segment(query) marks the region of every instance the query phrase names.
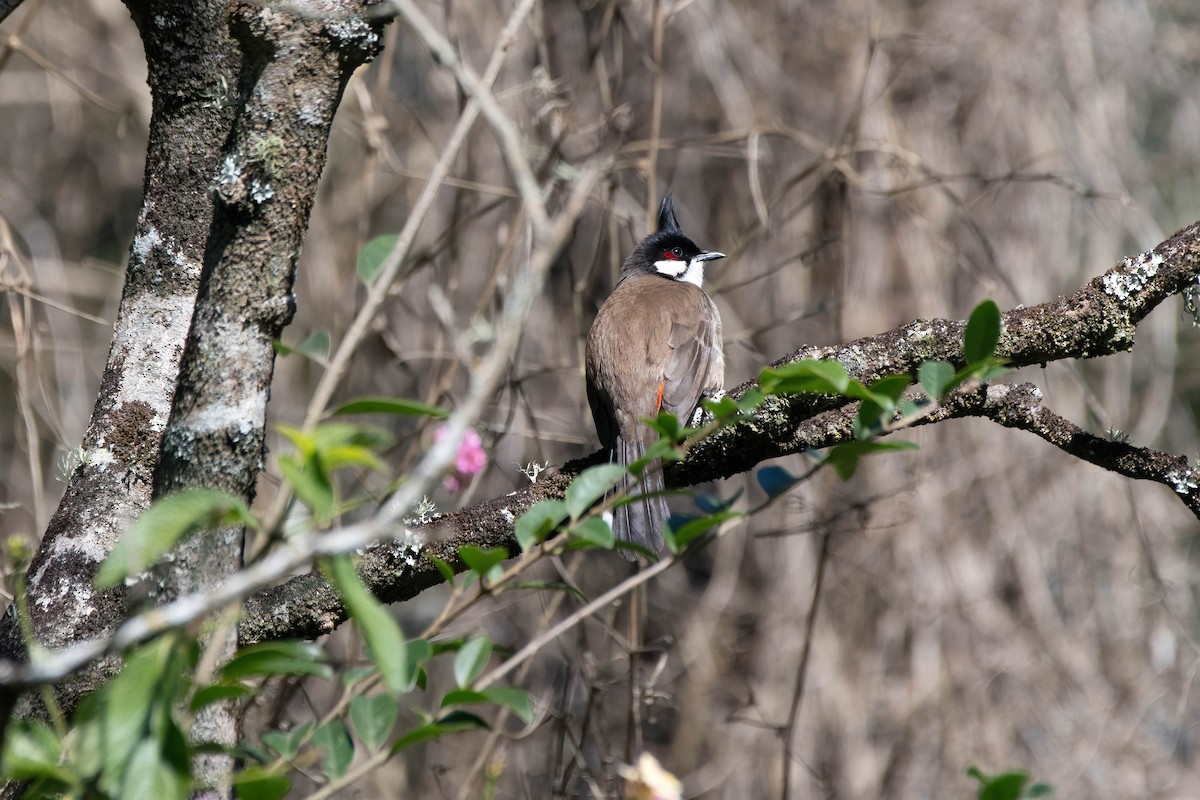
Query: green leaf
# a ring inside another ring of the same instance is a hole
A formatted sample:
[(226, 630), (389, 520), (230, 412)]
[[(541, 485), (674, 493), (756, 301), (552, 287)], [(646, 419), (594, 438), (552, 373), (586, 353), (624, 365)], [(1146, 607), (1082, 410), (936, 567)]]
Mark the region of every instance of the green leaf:
[(766, 398), (766, 394), (758, 387), (750, 387), (737, 401), (740, 410), (744, 413), (750, 413), (757, 409)]
[(185, 761), (185, 769), (181, 772), (177, 765), (164, 758), (157, 741), (150, 739), (143, 739), (138, 744), (130, 758), (122, 784), (120, 796), (124, 798), (153, 798), (157, 800), (187, 799), (190, 781)]
[(378, 668), (388, 690), (394, 694), (410, 692), (415, 684), (417, 664), (409, 663), (410, 652), (397, 622), (365, 587), (359, 578), (352, 562), (347, 556), (337, 556), (322, 563), (322, 570), (334, 585), (363, 636), (372, 660)]
[(461, 688), (469, 687), (482, 672), (490, 658), (492, 647), (492, 642), (486, 634), (481, 634), (466, 641), (457, 654), (454, 665), (454, 672), (456, 684)]
[[(161, 706), (163, 694), (172, 687), (171, 664), (177, 642), (173, 636), (163, 636), (135, 651), (128, 657), (122, 670), (102, 691), (100, 726), (102, 749), (102, 784), (106, 791), (124, 797), (121, 788), (127, 768), (136, 753), (145, 758), (139, 751), (147, 741), (154, 747), (150, 729), (157, 706)], [(174, 698), (166, 697), (167, 704)]]
[(279, 731), (269, 731), (262, 733), (260, 737), (264, 745), (275, 751), (282, 758), (287, 761), (295, 760), (301, 746), (315, 727), (315, 722), (310, 720), (287, 732)]
[(482, 691), (467, 689), (460, 689), (449, 692), (442, 698), (441, 704), (443, 708), (451, 706), (484, 703), (490, 703), (507, 708), (528, 725), (532, 720), (534, 711), (531, 700), (526, 691), (511, 687), (492, 687)]
[(331, 348), (331, 338), (329, 332), (322, 330), (316, 330), (294, 347), (295, 351), (319, 363), (325, 362), (329, 355)]
[(291, 785), (287, 777), (270, 772), (259, 766), (255, 765), (236, 774), (233, 779), (233, 785), (236, 797), (240, 800), (282, 800), (290, 789)]
[(397, 740), (392, 747), (393, 753), (410, 746), (435, 739), (447, 734), (461, 731), (477, 729), (491, 729), (486, 721), (476, 715), (460, 710), (456, 710), (436, 721), (430, 722), (411, 731)]
[(487, 696), (482, 692), (471, 689), (455, 689), (444, 695), (439, 705), (444, 708), (455, 705), (461, 705), (488, 702)]
[(787, 470), (778, 466), (770, 466), (760, 469), (756, 474), (756, 478), (760, 486), (768, 496), (772, 499), (787, 492), (800, 481)]
[(964, 356), (969, 366), (985, 361), (993, 356), (1001, 334), (1001, 314), (997, 304), (990, 299), (982, 302), (973, 310), (967, 322), (964, 337)]
[(379, 750), (386, 741), (396, 723), (399, 707), (395, 699), (389, 695), (364, 696), (360, 695), (351, 699), (349, 706), (349, 714), (352, 725), (359, 738), (371, 753)]
[(866, 441), (877, 435), (884, 425), (895, 416), (895, 404), (885, 396), (878, 399), (869, 399), (861, 401), (859, 409), (852, 423), (852, 428), (855, 438), (861, 441)]
[(740, 488), (727, 498), (705, 493), (695, 495), (694, 499), (698, 508), (706, 514), (713, 514), (730, 509), (734, 505), (744, 492), (744, 488)]
[(483, 693), (488, 700), (511, 711), (527, 725), (532, 722), (534, 714), (533, 706), (528, 692), (518, 688), (497, 686), (485, 689)]
[(483, 548), (473, 545), (462, 545), (458, 551), (460, 557), (470, 570), (478, 575), (481, 580), (489, 576), (493, 568), (510, 557), (507, 551), (504, 547), (495, 547)]
[(1025, 784), (1029, 781), (1029, 776), (1022, 772), (1010, 772), (989, 778), (981, 788), (978, 796), (979, 800), (1020, 800)]
[(895, 403), (904, 393), (911, 384), (910, 376), (903, 374), (897, 374), (883, 377), (873, 382), (870, 387), (871, 394), (885, 397)]
[(530, 508), (515, 521), (514, 526), (517, 540), (523, 551), (527, 551), (544, 540), (553, 530), (568, 517), (567, 505), (561, 500), (541, 500)]
[(330, 334), (322, 329), (314, 332), (296, 345), (290, 345), (278, 340), (272, 342), (273, 349), (282, 356), (297, 354), (301, 355), (323, 366), (326, 364), (331, 347), (331, 341)]
[(684, 426), (676, 415), (665, 411), (660, 411), (657, 417), (645, 419), (644, 422), (666, 440), (673, 442), (679, 441), (685, 437)]
[(741, 416), (745, 411), (741, 403), (730, 396), (726, 395), (717, 400), (706, 399), (702, 401), (702, 407), (717, 420), (723, 423)]
[(598, 500), (604, 496), (627, 472), (621, 464), (600, 464), (589, 468), (580, 473), (569, 485), (565, 494), (566, 508), (572, 520), (578, 519)]
[(375, 673), (375, 669), (370, 666), (362, 666), (346, 669), (341, 675), (341, 680), (343, 685), (348, 688), (362, 681), (371, 676)]
[(671, 552), (676, 554), (682, 551), (687, 545), (707, 532), (717, 527), (726, 520), (743, 515), (739, 512), (727, 510), (717, 513), (699, 517), (672, 517), (669, 524), (664, 531), (664, 538)]
[(71, 748), (74, 765), (79, 775), (92, 778), (102, 771), (104, 754), (108, 751), (103, 728), (104, 691), (102, 690), (83, 699), (73, 721), (74, 725), (74, 742)]
[(129, 576), (142, 572), (175, 546), (180, 540), (198, 531), (230, 525), (243, 525), (257, 527), (257, 522), (247, 506), (241, 499), (230, 494), (209, 489), (186, 489), (160, 497), (124, 532), (116, 546), (100, 566), (96, 578), (96, 586), (103, 588), (115, 586)]
[(448, 410), (407, 399), (382, 396), (370, 396), (353, 399), (340, 406), (333, 411), (333, 415), (363, 414), (381, 413), (385, 414), (430, 416), (439, 419), (446, 419), (451, 415)]
[(298, 463), (311, 459), (317, 451), (316, 438), (315, 432), (309, 433), (297, 427), (283, 423), (278, 423), (273, 427), (282, 435), (287, 438), (302, 456)]
[(981, 369), (974, 371), (973, 377), (982, 382), (989, 382), (1008, 373), (1010, 370), (1001, 364), (993, 363), (989, 363)]
[(809, 393), (844, 395), (850, 384), (850, 378), (844, 367), (839, 362), (807, 359), (789, 363), (777, 368), (766, 368), (759, 375), (759, 389), (767, 395), (782, 394)]
[(353, 758), (354, 752), (354, 744), (346, 726), (339, 720), (333, 720), (315, 729), (312, 739), (313, 746), (324, 756), (324, 772), (328, 778), (335, 779), (345, 774)]
[(220, 683), (201, 688), (194, 693), (189, 703), (189, 709), (195, 711), (209, 705), (227, 700), (238, 699), (256, 693), (256, 689), (241, 683)]
[(835, 446), (829, 450), (822, 462), (833, 467), (843, 481), (850, 479), (856, 470), (859, 459), (864, 456), (885, 452), (919, 450), (919, 446), (913, 443), (904, 441), (883, 442), (865, 441), (854, 441)]
[(916, 417), (932, 403), (928, 398), (922, 398), (917, 400), (910, 400), (901, 404), (898, 410), (899, 416), (906, 422), (911, 420)]
[(310, 675), (332, 680), (333, 670), (324, 660), (325, 654), (318, 645), (306, 642), (285, 640), (273, 642), (266, 642), (243, 648), (221, 668), (221, 678), (225, 681), (236, 681), (243, 678), (259, 676), (271, 677), (279, 675)]
[(343, 468), (354, 467), (365, 469), (379, 473), (386, 473), (388, 468), (384, 461), (370, 448), (359, 445), (340, 445), (321, 452), (321, 461), (325, 468), (330, 472)]
[(13, 724), (6, 737), (3, 756), (0, 760), (0, 768), (5, 778), (24, 780), (44, 778), (67, 784), (77, 781), (66, 765), (60, 766), (61, 743), (53, 730), (40, 722), (23, 720)]
[(674, 462), (682, 460), (684, 456), (680, 448), (676, 446), (674, 439), (668, 438), (661, 438), (652, 442), (645, 450), (641, 457), (627, 466), (629, 472), (635, 475), (640, 475), (648, 465), (656, 459), (660, 459), (664, 462)]
[(405, 691), (411, 691), (413, 685), (425, 689), (425, 675), (423, 666), (432, 656), (432, 647), (428, 641), (421, 638), (405, 641), (401, 669), (401, 673), (404, 681)]
[(427, 557), (435, 566), (446, 583), (453, 587), (455, 583), (456, 577), (454, 570), (449, 565), (446, 561), (431, 553), (427, 552)]
[(614, 547), (615, 537), (610, 523), (601, 517), (589, 517), (571, 529), (571, 535), (574, 539), (589, 543), (597, 547), (610, 550)]
[(1053, 786), (1047, 783), (1042, 782), (1038, 782), (1029, 787), (1025, 794), (1026, 797), (1031, 798), (1047, 797), (1053, 794), (1054, 790)]
[(356, 266), (359, 279), (369, 288), (380, 273), (387, 258), (394, 248), (398, 238), (398, 234), (389, 234), (376, 237), (370, 240), (359, 253)]
[(279, 458), (279, 465), (282, 476), (302, 502), (311, 510), (319, 525), (325, 525), (333, 518), (336, 504), (335, 492), (329, 475), (315, 458), (302, 463), (289, 454)]
[(918, 369), (918, 380), (929, 399), (940, 400), (955, 381), (955, 369), (951, 363), (944, 361), (926, 361), (921, 363)]
[[(276, 430), (291, 441), (301, 457), (285, 456), (287, 471), (286, 477), (295, 482), (298, 494), (316, 494), (313, 505), (332, 507), (334, 495), (330, 482), (329, 473), (345, 467), (361, 467), (382, 472), (387, 468), (376, 453), (391, 445), (393, 440), (388, 432), (375, 426), (338, 422), (328, 422), (320, 425), (310, 433), (286, 424), (276, 424)], [(312, 475), (297, 475), (296, 472), (313, 473)], [(316, 481), (312, 486), (299, 484)]]

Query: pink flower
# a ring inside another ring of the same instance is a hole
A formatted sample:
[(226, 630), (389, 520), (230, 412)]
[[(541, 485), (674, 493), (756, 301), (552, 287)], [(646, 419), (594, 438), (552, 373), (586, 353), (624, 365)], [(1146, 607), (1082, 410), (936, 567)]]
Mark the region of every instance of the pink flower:
[[(457, 451), (454, 468), (445, 478), (443, 484), (448, 491), (457, 491), (462, 487), (464, 478), (482, 472), (487, 463), (487, 455), (482, 446), (481, 436), (473, 429), (467, 429)], [(445, 435), (445, 426), (439, 426), (434, 433), (435, 442), (441, 441)]]
[(459, 447), (455, 465), (456, 471), (464, 475), (473, 475), (482, 472), (486, 464), (487, 455), (482, 446), (481, 436), (473, 429), (468, 429)]

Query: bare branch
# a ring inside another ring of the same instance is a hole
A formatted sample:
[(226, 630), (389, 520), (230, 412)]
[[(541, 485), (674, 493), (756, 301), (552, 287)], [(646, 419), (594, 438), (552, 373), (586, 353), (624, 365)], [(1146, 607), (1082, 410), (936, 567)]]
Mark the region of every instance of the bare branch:
[(483, 114), (495, 132), (520, 195), (538, 238), (549, 234), (550, 221), (546, 213), (544, 196), (525, 153), (526, 143), (515, 125), (503, 111), (489, 89), (459, 57), (450, 42), (436, 30), (428, 19), (411, 0), (392, 0), (392, 5), (398, 10), (401, 17), (430, 51), (434, 58), (451, 71), (464, 91), (478, 103)]
[(926, 422), (936, 422), (944, 419), (967, 416), (984, 417), (1006, 427), (1031, 432), (1070, 455), (1126, 477), (1157, 482), (1172, 488), (1190, 511), (1200, 519), (1200, 492), (1195, 485), (1188, 486), (1187, 480), (1194, 479), (1194, 468), (1186, 457), (1174, 455), (1091, 434), (1045, 407), (1040, 390), (1031, 383), (1014, 385), (991, 385), (977, 391), (957, 394), (939, 410), (927, 418)]

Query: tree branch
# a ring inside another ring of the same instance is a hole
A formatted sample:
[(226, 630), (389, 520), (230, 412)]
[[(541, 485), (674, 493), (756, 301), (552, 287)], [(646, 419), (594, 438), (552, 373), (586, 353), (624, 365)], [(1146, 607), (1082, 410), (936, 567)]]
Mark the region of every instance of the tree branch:
[[(1179, 232), (1147, 253), (1124, 261), (1075, 292), (1037, 306), (1011, 309), (1002, 315), (1003, 332), (997, 355), (1020, 367), (1073, 358), (1092, 358), (1132, 349), (1137, 323), (1166, 299), (1196, 285), (1200, 270), (1200, 221)], [(667, 468), (667, 484), (672, 487), (689, 486), (745, 472), (765, 460), (852, 441), (856, 402), (810, 394), (767, 398), (750, 421), (720, 430), (693, 446), (686, 460)], [(1190, 511), (1200, 517), (1200, 491), (1181, 491), (1192, 474), (1187, 459), (1107, 440), (1085, 432), (1042, 406), (1040, 394), (1029, 384), (956, 392), (934, 413), (914, 424), (930, 424), (954, 417), (981, 416), (1009, 427), (1030, 431), (1072, 455), (1128, 477), (1156, 481), (1174, 488)], [(940, 359), (963, 367), (963, 321), (918, 320), (893, 330), (842, 345), (803, 347), (771, 365), (778, 366), (805, 358), (838, 360), (856, 378), (866, 383), (890, 374), (915, 374), (922, 361)], [(517, 551), (511, 522), (540, 499), (560, 498), (574, 475), (602, 457), (600, 452), (543, 474), (536, 484), (419, 525), (406, 526), (407, 535), (422, 538), (436, 555), (457, 570), (465, 568), (456, 555), (460, 545), (498, 546)], [(247, 598), (240, 634), (244, 643), (291, 636), (311, 637), (329, 632), (346, 619), (345, 609), (322, 577), (310, 573)], [(386, 603), (406, 599), (443, 580), (430, 560), (417, 557), (404, 543), (383, 542), (364, 554), (359, 569), (367, 585)], [(755, 384), (750, 380), (730, 392), (738, 397)]]

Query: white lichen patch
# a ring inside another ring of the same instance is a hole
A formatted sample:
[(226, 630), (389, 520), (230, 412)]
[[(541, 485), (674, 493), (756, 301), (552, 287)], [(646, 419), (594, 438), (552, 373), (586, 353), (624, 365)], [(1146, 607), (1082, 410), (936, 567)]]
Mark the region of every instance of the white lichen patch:
[(242, 161), (239, 155), (235, 154), (230, 154), (223, 161), (218, 176), (218, 185), (236, 181), (240, 179), (242, 165)]
[(80, 452), (80, 463), (91, 466), (101, 466), (112, 463), (116, 460), (112, 451), (105, 447), (99, 447)]
[(424, 535), (405, 527), (402, 535), (398, 539), (401, 550), (401, 558), (408, 567), (416, 567), (419, 562), (425, 560), (421, 556), (421, 552), (425, 546)]
[[(1184, 289), (1183, 294), (1185, 312), (1191, 317), (1192, 327), (1200, 327), (1200, 305), (1197, 298), (1200, 287), (1196, 286), (1190, 286)], [(1197, 276), (1197, 283), (1200, 284), (1200, 276)]]
[(1197, 474), (1195, 469), (1190, 469), (1182, 471), (1173, 470), (1166, 475), (1166, 479), (1172, 486), (1176, 492), (1182, 495), (1187, 495), (1200, 487), (1197, 481)]
[(436, 511), (436, 504), (426, 495), (414, 505), (411, 515), (403, 519), (404, 525), (420, 525), (427, 524), (435, 519), (438, 515)]
[(262, 428), (268, 393), (264, 390), (253, 390), (239, 393), (235, 396), (213, 397), (214, 401), (196, 409), (188, 420), (188, 426), (194, 433), (205, 433), (227, 431), (247, 436)]
[(274, 190), (270, 183), (255, 178), (251, 181), (250, 194), (252, 200), (257, 204), (261, 204), (274, 197)]
[(512, 524), (515, 520), (515, 516), (509, 508), (505, 507), (500, 510), (500, 514), (502, 518), (508, 524)]
[(83, 619), (95, 612), (95, 607), (92, 601), (94, 594), (91, 588), (85, 580), (79, 582), (68, 580), (66, 576), (60, 574), (55, 591), (51, 592), (40, 591), (31, 595), (34, 599), (34, 604), (44, 611), (52, 607), (63, 609), (62, 598), (71, 594), (70, 615), (74, 620)]
[(550, 462), (541, 463), (534, 461), (530, 461), (526, 466), (522, 467), (517, 463), (518, 470), (532, 483), (536, 483), (541, 473), (550, 467)]
[(1122, 266), (1124, 271), (1111, 271), (1103, 277), (1104, 291), (1120, 300), (1124, 300), (1142, 290), (1156, 274), (1164, 259), (1158, 253), (1143, 253), (1134, 258), (1125, 258)]
[(317, 126), (324, 125), (325, 121), (325, 103), (306, 102), (299, 105), (296, 110), (296, 113), (301, 122), (311, 126)]
[(118, 328), (114, 351), (121, 356), (119, 389), (113, 401), (114, 406), (137, 401), (148, 404), (154, 414), (150, 424), (160, 431), (167, 418), (178, 372), (180, 342), (185, 341), (189, 327), (194, 297), (187, 295), (165, 295), (152, 292), (144, 292), (128, 301), (132, 306), (124, 316), (134, 324)]
[(379, 42), (379, 36), (367, 21), (358, 16), (348, 16), (333, 20), (328, 24), (328, 31), (336, 38), (347, 44), (352, 43), (372, 46)]
[(933, 332), (932, 328), (921, 322), (917, 322), (913, 324), (908, 333), (909, 338), (923, 340), (932, 336)]
[(153, 248), (162, 242), (162, 237), (154, 226), (150, 225), (145, 232), (135, 237), (131, 249), (133, 254), (139, 258), (145, 260)]

